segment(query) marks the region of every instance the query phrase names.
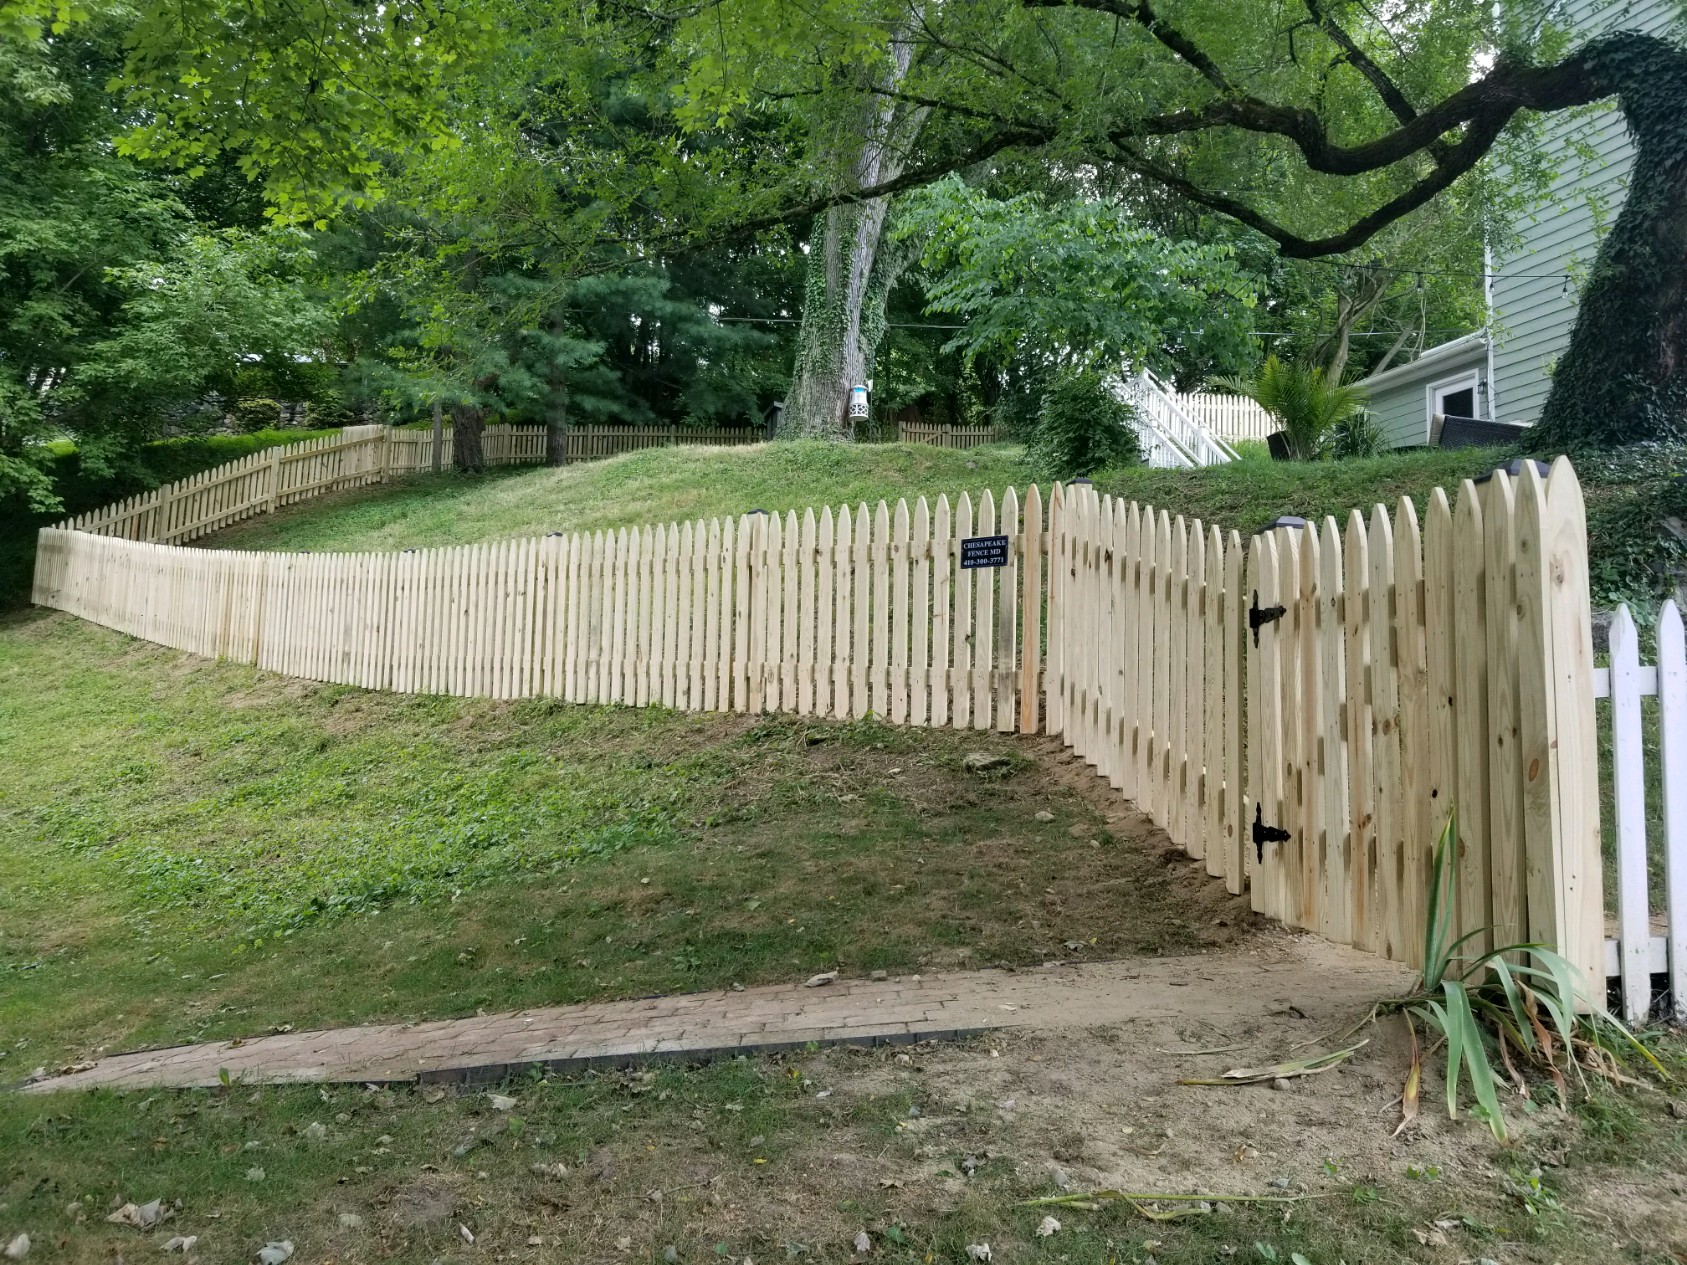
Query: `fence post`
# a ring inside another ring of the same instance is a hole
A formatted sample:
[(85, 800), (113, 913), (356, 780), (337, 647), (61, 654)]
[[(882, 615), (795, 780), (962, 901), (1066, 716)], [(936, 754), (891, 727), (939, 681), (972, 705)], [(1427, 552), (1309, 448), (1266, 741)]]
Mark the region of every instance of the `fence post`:
[(280, 490), (282, 446), (278, 445), (271, 450), (268, 465), (268, 492), (263, 512), (270, 513), (276, 509)]

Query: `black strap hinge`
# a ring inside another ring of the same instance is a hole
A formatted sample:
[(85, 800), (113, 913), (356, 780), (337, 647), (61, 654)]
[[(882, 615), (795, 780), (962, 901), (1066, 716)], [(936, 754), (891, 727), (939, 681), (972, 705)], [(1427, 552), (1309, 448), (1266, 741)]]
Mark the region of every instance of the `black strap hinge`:
[(1253, 644), (1257, 648), (1259, 644), (1259, 629), (1266, 624), (1274, 622), (1286, 615), (1286, 606), (1280, 605), (1264, 608), (1260, 608), (1258, 591), (1254, 590), (1248, 616), (1248, 625), (1253, 637)]
[(1256, 816), (1251, 828), (1252, 840), (1256, 848), (1256, 861), (1263, 863), (1264, 844), (1269, 843), (1284, 843), (1290, 840), (1290, 832), (1284, 829), (1264, 824), (1262, 806), (1256, 803)]

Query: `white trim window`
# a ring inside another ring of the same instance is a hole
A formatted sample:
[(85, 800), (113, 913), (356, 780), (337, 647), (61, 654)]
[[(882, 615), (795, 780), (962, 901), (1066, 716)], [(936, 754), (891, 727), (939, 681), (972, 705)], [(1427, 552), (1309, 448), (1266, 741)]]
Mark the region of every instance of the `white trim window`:
[(1481, 391), (1481, 374), (1475, 369), (1457, 376), (1432, 382), (1426, 385), (1426, 425), (1433, 425), (1433, 417), (1438, 414), (1462, 417), (1477, 418)]

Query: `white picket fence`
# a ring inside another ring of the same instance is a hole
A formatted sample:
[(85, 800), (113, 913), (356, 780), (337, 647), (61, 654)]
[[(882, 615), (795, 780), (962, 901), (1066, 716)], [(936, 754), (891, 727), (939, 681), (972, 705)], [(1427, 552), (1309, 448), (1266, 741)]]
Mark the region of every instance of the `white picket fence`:
[[(1596, 671), (1595, 694), (1610, 701), (1617, 881), (1616, 937), (1607, 940), (1606, 975), (1621, 978), (1622, 1013), (1632, 1022), (1645, 1018), (1651, 1008), (1651, 978), (1655, 973), (1669, 976), (1669, 1012), (1676, 1021), (1687, 1020), (1687, 645), (1681, 615), (1673, 601), (1665, 603), (1656, 625), (1657, 665), (1641, 665), (1639, 631), (1626, 605), (1619, 608), (1610, 632), (1610, 667)], [(1662, 821), (1656, 837), (1649, 839), (1646, 805), (1646, 758), (1642, 699), (1657, 698)], [(1662, 909), (1652, 906), (1649, 860), (1661, 855), (1663, 876)]]
[(1211, 433), (1227, 441), (1242, 439), (1263, 441), (1271, 434), (1281, 429), (1280, 424), (1260, 405), (1247, 397), (1203, 392), (1174, 395), (1175, 400), (1189, 416)]

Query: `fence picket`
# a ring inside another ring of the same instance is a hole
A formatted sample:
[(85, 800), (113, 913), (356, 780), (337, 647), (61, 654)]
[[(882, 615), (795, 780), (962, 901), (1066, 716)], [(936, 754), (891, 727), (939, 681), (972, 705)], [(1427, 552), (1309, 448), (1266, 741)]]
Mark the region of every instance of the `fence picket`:
[(889, 719), (896, 724), (906, 723), (909, 717), (910, 556), (910, 518), (906, 499), (898, 499), (894, 512), (891, 543), (890, 657), (889, 674)]
[(1320, 540), (1321, 576), (1321, 605), (1318, 613), (1323, 682), (1322, 746), (1319, 755), (1319, 772), (1324, 794), (1322, 823), (1324, 880), (1321, 924), (1324, 936), (1338, 943), (1353, 943), (1353, 842), (1350, 811), (1349, 691), (1354, 687), (1347, 677), (1343, 543), (1333, 516), (1325, 516)]
[(1687, 642), (1679, 610), (1673, 600), (1664, 602), (1657, 626), (1659, 720), (1663, 824), (1666, 958), (1665, 968), (1669, 981), (1669, 1013), (1676, 1022), (1687, 1020)]
[(950, 699), (950, 722), (955, 729), (970, 727), (971, 711), (970, 671), (972, 666), (971, 641), (973, 626), (971, 603), (973, 588), (971, 577), (959, 569), (958, 543), (973, 535), (973, 511), (969, 494), (963, 491), (957, 504), (955, 518), (956, 564), (953, 581), (953, 608), (951, 630), (952, 647), (951, 666), (947, 687)]
[(1356, 508), (1350, 512), (1343, 544), (1343, 618), (1345, 641), (1346, 705), (1351, 899), (1348, 916), (1352, 944), (1364, 950), (1378, 952), (1377, 907), (1375, 889), (1378, 859), (1375, 799), (1373, 692), (1372, 678), (1371, 577), (1367, 531), (1363, 515)]
[(946, 494), (940, 494), (937, 501), (932, 544), (933, 559), (930, 680), (931, 684), (931, 723), (935, 728), (949, 724), (950, 694), (951, 615), (953, 594), (952, 576), (956, 560), (954, 553), (956, 546), (952, 526), (950, 505)]
[(910, 546), (911, 562), (912, 604), (909, 625), (911, 641), (909, 652), (910, 667), (908, 722), (916, 726), (928, 724), (930, 708), (929, 644), (931, 635), (930, 602), (931, 538), (930, 511), (925, 497), (920, 496), (915, 505)]
[(1492, 949), (1493, 907), (1491, 889), (1489, 759), (1488, 604), (1486, 594), (1486, 556), (1481, 499), (1474, 483), (1466, 479), (1460, 487), (1453, 525), (1453, 595), (1451, 619), (1447, 634), (1452, 644), (1456, 692), (1457, 760), (1453, 796), (1457, 819), (1457, 910), (1461, 934), (1475, 933), (1468, 952), (1477, 957)]
[(1613, 752), (1615, 824), (1617, 851), (1617, 905), (1620, 976), (1624, 1015), (1643, 1016), (1650, 1010), (1650, 926), (1640, 680), (1639, 634), (1626, 604), (1619, 609), (1609, 631), (1609, 688)]

